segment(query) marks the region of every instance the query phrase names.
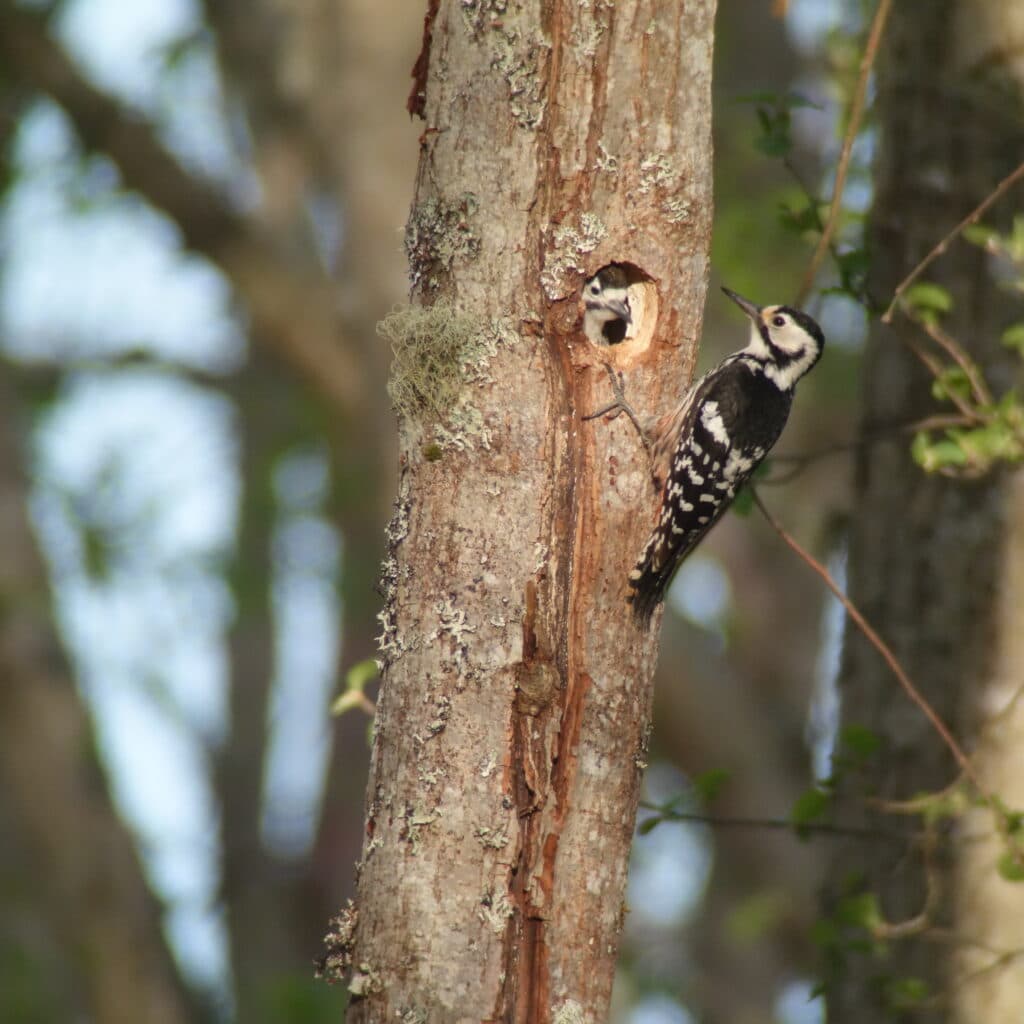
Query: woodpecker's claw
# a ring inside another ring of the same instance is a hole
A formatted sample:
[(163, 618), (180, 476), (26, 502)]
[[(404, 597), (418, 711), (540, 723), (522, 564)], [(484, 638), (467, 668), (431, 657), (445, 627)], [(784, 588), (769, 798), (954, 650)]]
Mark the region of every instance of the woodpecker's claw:
[(649, 442), (647, 435), (636, 414), (624, 397), (624, 379), (621, 371), (617, 374), (610, 365), (605, 364), (615, 401), (591, 414), (581, 417), (585, 421), (595, 419), (612, 412), (617, 416), (620, 412), (625, 414), (629, 417), (637, 431), (645, 448), (649, 450)]

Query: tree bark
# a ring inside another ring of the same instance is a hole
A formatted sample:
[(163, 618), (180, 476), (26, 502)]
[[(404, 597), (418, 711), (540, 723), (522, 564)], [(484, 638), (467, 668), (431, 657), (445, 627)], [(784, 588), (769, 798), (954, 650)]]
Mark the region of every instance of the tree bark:
[[(581, 422), (580, 417), (611, 400), (605, 362), (625, 372), (628, 398), (645, 414), (659, 413), (680, 398), (693, 365), (706, 283), (710, 217), (710, 73), (713, 1), (689, 0), (669, 9), (647, 0), (598, 7), (443, 0), (430, 4), (415, 99), (426, 121), (407, 245), (417, 303), (396, 326), (429, 343), (439, 330), (471, 339), (458, 360), (463, 391), (439, 421), (413, 409), (401, 421), (400, 492), (391, 528), (381, 649), (385, 668), (373, 754), (358, 907), (338, 919), (328, 965), (352, 967), (350, 1020), (599, 1021), (607, 1012), (622, 914), (626, 869), (649, 720), (657, 632), (639, 633), (625, 601), (627, 575), (653, 522), (656, 502), (643, 449), (628, 420)], [(636, 338), (614, 349), (596, 349), (579, 333), (578, 296), (583, 278), (612, 261), (634, 267)]]
[[(1011, 557), (1020, 546), (1019, 487), (1008, 473), (995, 473), (974, 483), (927, 476), (912, 461), (905, 435), (872, 445), (868, 433), (881, 426), (909, 422), (936, 412), (928, 376), (906, 344), (924, 339), (920, 329), (898, 314), (893, 328), (873, 327), (865, 356), (863, 444), (857, 466), (858, 499), (850, 521), (849, 595), (881, 632), (933, 707), (958, 735), (994, 788), (1015, 807), (1015, 793), (1003, 791), (1013, 744), (991, 745), (981, 721), (1007, 702), (1008, 672), (1019, 686), (1019, 604), (1012, 604), (1020, 574)], [(872, 296), (884, 307), (897, 284), (929, 250), (1018, 163), (1024, 150), (1019, 88), (1007, 90), (1008, 49), (980, 41), (1008, 40), (1013, 5), (947, 0), (937, 4), (894, 5), (878, 67), (879, 140), (875, 199), (869, 222)], [(997, 933), (1013, 946), (1024, 947), (1022, 892), (996, 875), (994, 847), (952, 842), (947, 828), (941, 828), (938, 849), (926, 856), (919, 844), (861, 843), (840, 849), (833, 864), (828, 907), (834, 911), (851, 892), (875, 892), (886, 920), (903, 923), (924, 912), (919, 933), (868, 952), (839, 949), (827, 990), (829, 1021), (864, 1021), (899, 1012), (908, 979), (936, 1013), (928, 1019), (996, 1023), (1019, 1019), (1019, 998), (1009, 1014), (965, 1009), (985, 984), (1002, 984), (1020, 968), (990, 972), (989, 981), (962, 981), (957, 944), (975, 959)], [(856, 629), (848, 627), (840, 682), (844, 723), (868, 726), (883, 743), (859, 774), (847, 772), (842, 788), (858, 807), (865, 795), (891, 801), (939, 791), (957, 779), (956, 767), (942, 742)], [(961, 241), (928, 270), (927, 278), (948, 288), (956, 305), (943, 327), (967, 348), (999, 395), (1019, 376), (1019, 362), (997, 340), (1015, 312), (982, 251)], [(974, 888), (979, 857), (989, 896), (981, 900)], [(866, 821), (892, 830), (894, 820), (872, 811)], [(993, 210), (993, 220), (1007, 220), (1012, 201)], [(973, 830), (968, 818), (956, 827), (960, 840)], [(978, 819), (978, 831), (992, 831), (992, 817)]]

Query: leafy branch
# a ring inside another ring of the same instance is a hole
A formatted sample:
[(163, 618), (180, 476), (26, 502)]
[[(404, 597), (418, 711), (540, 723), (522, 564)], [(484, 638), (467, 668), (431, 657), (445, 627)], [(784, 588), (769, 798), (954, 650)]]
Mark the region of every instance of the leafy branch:
[(894, 311), (906, 291), (933, 261), (946, 252), (951, 244), (970, 227), (978, 223), (986, 211), (995, 203), (1018, 181), (1024, 178), (1024, 161), (1016, 169), (1004, 178), (988, 196), (953, 228), (913, 269), (896, 287), (891, 301), (881, 318), (883, 323), (891, 323)]
[(866, 45), (861, 60), (858, 78), (850, 111), (849, 122), (843, 140), (833, 188), (831, 203), (827, 220), (794, 301), (797, 306), (802, 305), (809, 293), (829, 247), (842, 211), (842, 200), (854, 143), (859, 132), (864, 112), (868, 83), (891, 7), (891, 0), (879, 0), (869, 31)]

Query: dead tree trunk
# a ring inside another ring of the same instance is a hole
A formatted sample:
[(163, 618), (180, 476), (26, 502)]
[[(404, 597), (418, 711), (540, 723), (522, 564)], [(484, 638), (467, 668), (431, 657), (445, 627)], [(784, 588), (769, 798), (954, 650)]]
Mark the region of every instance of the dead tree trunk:
[[(406, 233), (415, 304), (384, 329), (399, 353), (392, 387), (401, 415), (400, 493), (389, 534), (381, 647), (385, 667), (376, 725), (358, 906), (338, 919), (329, 965), (351, 967), (351, 1021), (600, 1021), (606, 1014), (612, 984), (638, 785), (644, 764), (657, 633), (638, 632), (625, 601), (627, 575), (652, 524), (656, 502), (643, 449), (629, 421), (583, 422), (580, 418), (611, 399), (605, 363), (624, 372), (628, 398), (645, 414), (659, 413), (679, 398), (692, 371), (706, 286), (711, 205), (710, 89), (713, 0), (538, 5), (494, 0), (432, 0), (411, 104), (425, 119), (416, 195)], [(625, 264), (634, 279), (635, 336), (612, 349), (592, 346), (579, 331), (579, 294), (583, 278), (610, 262)]]

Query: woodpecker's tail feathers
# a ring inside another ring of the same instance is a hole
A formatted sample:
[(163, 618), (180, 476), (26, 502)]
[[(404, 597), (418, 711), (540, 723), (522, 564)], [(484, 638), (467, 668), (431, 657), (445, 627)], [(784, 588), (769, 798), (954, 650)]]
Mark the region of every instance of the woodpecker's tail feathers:
[(631, 604), (635, 621), (644, 629), (649, 629), (652, 617), (658, 605), (662, 603), (673, 574), (672, 572), (657, 571), (645, 559), (630, 574), (628, 582), (632, 592), (627, 596), (627, 601)]

